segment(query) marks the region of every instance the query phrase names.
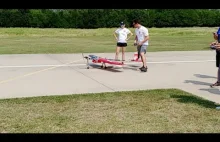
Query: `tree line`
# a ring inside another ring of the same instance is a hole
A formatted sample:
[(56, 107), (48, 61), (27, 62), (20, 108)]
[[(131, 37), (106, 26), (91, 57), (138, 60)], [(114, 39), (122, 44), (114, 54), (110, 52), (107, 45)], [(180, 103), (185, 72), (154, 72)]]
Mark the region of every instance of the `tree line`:
[(106, 28), (119, 27), (119, 23), (122, 21), (126, 22), (127, 27), (132, 27), (132, 19), (140, 19), (142, 25), (149, 27), (194, 27), (192, 26), (201, 27), (213, 27), (220, 26), (220, 9), (0, 9), (0, 27), (21, 27), (44, 28), (85, 28), (89, 29), (96, 28)]

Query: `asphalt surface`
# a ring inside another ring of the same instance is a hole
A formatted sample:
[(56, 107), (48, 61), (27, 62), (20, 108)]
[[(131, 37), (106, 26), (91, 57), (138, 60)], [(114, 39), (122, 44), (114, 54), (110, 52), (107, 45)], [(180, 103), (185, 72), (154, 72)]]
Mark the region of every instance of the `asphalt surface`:
[[(5, 55), (0, 55), (0, 99), (8, 98), (31, 97), (36, 96), (61, 95), (107, 92), (123, 91), (168, 88), (178, 88), (217, 103), (220, 103), (220, 94), (219, 87), (211, 88), (208, 86), (216, 81), (217, 71), (215, 64), (215, 51), (194, 51), (150, 52), (146, 54), (147, 58), (148, 72), (141, 72), (136, 69), (143, 65), (138, 62), (129, 62), (128, 60), (133, 59), (133, 53), (126, 53), (126, 61), (124, 66), (110, 65), (106, 64), (109, 68), (105, 69), (101, 69), (99, 64), (92, 64), (90, 61), (91, 69), (86, 69), (86, 60), (82, 59), (82, 54), (27, 54)], [(111, 59), (114, 59), (114, 53), (89, 53)], [(85, 56), (90, 54), (84, 53)]]

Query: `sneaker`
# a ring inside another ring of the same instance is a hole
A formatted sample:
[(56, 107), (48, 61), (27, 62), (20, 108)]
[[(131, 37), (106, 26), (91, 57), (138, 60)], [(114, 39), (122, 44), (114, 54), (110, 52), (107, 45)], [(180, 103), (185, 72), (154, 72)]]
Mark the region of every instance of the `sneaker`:
[(139, 68), (141, 70), (145, 67), (143, 66)]
[[(140, 70), (146, 67), (143, 66), (139, 68)], [(146, 68), (148, 69), (147, 66)]]
[(147, 67), (144, 67), (140, 70), (143, 72), (147, 72), (148, 67), (147, 69)]
[(215, 83), (210, 85), (210, 87), (219, 86), (220, 86), (220, 82), (218, 81)]

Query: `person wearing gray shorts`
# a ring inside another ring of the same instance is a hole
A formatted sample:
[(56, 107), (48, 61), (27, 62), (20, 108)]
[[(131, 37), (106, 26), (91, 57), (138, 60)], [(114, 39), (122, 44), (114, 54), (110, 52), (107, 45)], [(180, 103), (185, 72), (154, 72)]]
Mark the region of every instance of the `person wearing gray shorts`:
[(147, 46), (148, 45), (144, 45), (140, 46), (137, 46), (138, 56), (139, 59), (141, 53), (144, 52), (142, 53), (146, 54)]
[(147, 68), (148, 70), (146, 63), (146, 58), (145, 56), (148, 45), (149, 35), (148, 29), (142, 25), (141, 25), (139, 20), (134, 20), (133, 23), (133, 25), (135, 29), (135, 35), (136, 33), (134, 44), (135, 45), (137, 46), (138, 58), (138, 60), (140, 56), (143, 64), (143, 66), (138, 69), (142, 70), (140, 71), (147, 72)]

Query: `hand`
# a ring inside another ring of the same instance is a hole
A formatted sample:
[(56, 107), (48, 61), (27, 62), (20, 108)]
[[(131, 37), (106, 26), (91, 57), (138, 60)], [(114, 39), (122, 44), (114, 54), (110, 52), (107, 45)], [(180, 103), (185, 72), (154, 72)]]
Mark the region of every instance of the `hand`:
[(220, 48), (220, 46), (215, 46), (215, 49), (219, 50)]
[(137, 44), (139, 45), (137, 46), (142, 46), (143, 43), (141, 42)]

